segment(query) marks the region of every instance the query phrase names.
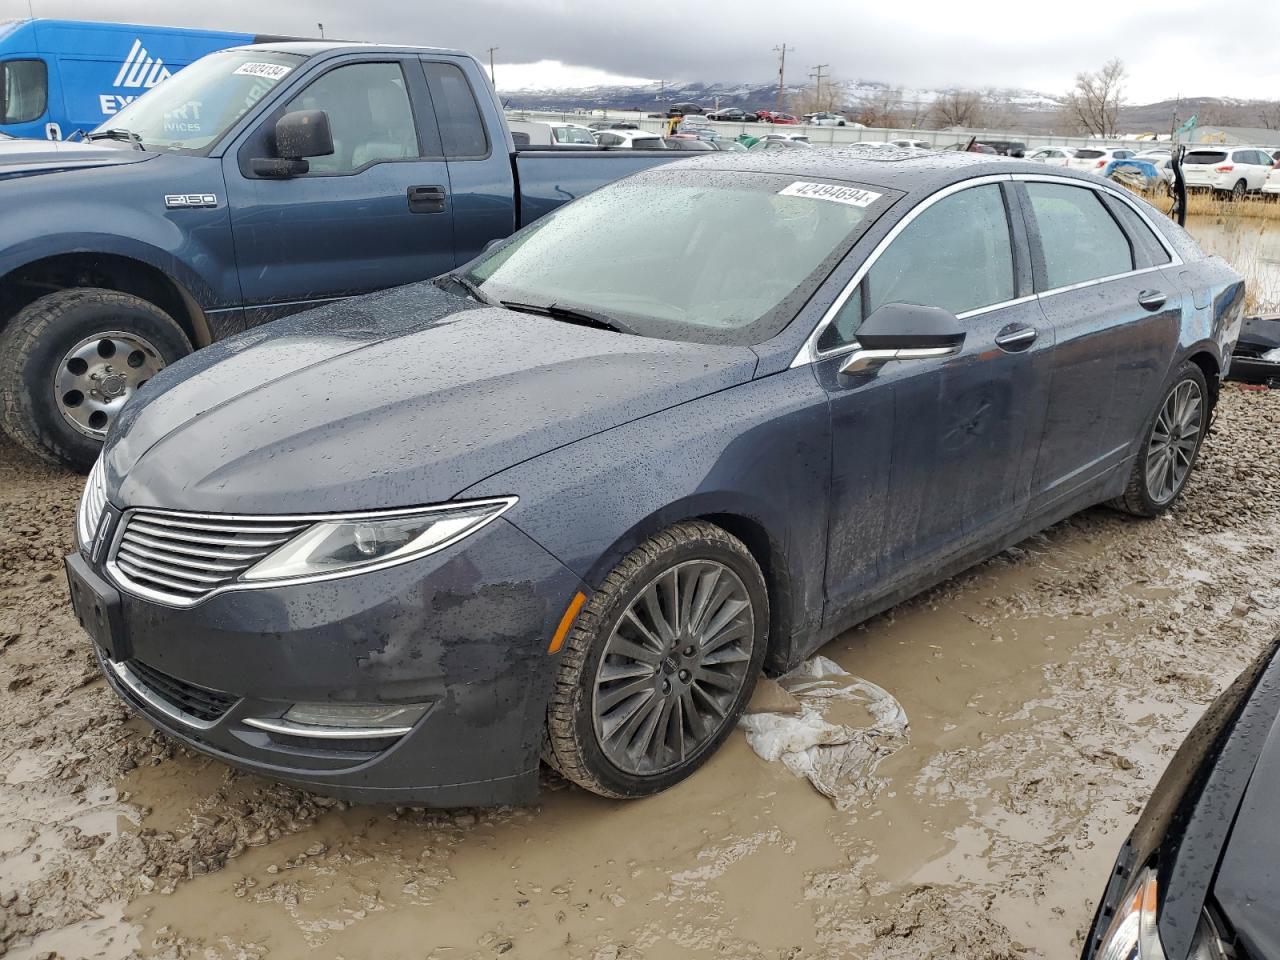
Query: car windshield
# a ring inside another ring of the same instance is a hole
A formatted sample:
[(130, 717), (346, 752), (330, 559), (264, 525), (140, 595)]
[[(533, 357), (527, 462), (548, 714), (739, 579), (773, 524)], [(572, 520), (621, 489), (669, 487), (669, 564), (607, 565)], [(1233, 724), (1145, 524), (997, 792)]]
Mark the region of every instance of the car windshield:
[(204, 57), (174, 75), (112, 116), (88, 136), (113, 130), (126, 130), (147, 149), (189, 153), (198, 153), (210, 147), (275, 86), (305, 60), (302, 56), (254, 49), (233, 49)]
[(782, 330), (863, 230), (898, 194), (881, 187), (810, 182), (772, 174), (667, 170), (631, 178), (604, 187), (564, 207), (515, 235), (510, 241), (475, 262), (466, 276), (486, 300), (580, 311), (608, 319), (629, 332), (666, 339), (744, 345), (762, 342)]

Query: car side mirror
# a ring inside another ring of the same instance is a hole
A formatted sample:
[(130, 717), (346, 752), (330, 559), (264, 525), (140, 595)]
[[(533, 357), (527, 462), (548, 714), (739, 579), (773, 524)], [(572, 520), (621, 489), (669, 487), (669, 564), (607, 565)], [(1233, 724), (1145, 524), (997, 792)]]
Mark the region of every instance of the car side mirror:
[(285, 178), (303, 175), (309, 171), (309, 165), (306, 158), (333, 155), (334, 147), (328, 114), (322, 110), (302, 110), (286, 113), (275, 124), (276, 158), (257, 158), (252, 161), (253, 172), (262, 177)]
[(958, 354), (967, 336), (955, 315), (941, 308), (894, 302), (879, 306), (860, 326), (855, 335), (858, 346), (841, 367), (841, 374), (858, 373), (890, 361), (946, 357)]

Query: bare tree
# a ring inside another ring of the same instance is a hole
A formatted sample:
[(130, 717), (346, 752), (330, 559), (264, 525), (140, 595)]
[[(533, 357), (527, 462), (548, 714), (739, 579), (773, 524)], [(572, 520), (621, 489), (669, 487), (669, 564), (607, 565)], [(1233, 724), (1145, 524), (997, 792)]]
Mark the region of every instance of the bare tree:
[(1128, 75), (1123, 63), (1119, 58), (1113, 58), (1096, 72), (1082, 72), (1076, 75), (1075, 87), (1067, 94), (1065, 101), (1068, 111), (1089, 134), (1101, 137), (1114, 137), (1118, 132), (1118, 121), (1120, 109), (1124, 102), (1123, 84)]
[(835, 111), (837, 107), (837, 102), (843, 98), (843, 89), (841, 84), (828, 77), (824, 77), (820, 85), (810, 84), (792, 96), (788, 102), (792, 113), (802, 116), (811, 113)]
[(904, 95), (903, 88), (880, 87), (857, 98), (851, 106), (849, 116), (856, 122), (875, 128), (898, 128), (904, 126)]
[(985, 109), (987, 105), (983, 94), (977, 91), (961, 89), (950, 89), (942, 93), (934, 102), (931, 115), (938, 128), (961, 127), (975, 127), (983, 125)]
[(1267, 129), (1280, 129), (1280, 101), (1263, 101), (1259, 107), (1259, 119), (1263, 127)]

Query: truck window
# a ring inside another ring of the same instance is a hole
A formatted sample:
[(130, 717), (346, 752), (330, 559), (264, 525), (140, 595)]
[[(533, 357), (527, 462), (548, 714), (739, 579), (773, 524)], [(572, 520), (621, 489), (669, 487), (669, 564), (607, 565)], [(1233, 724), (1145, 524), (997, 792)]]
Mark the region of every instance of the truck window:
[(421, 155), (415, 123), (402, 69), (397, 63), (358, 63), (339, 67), (322, 75), (289, 103), (286, 110), (324, 110), (328, 115), (335, 149), (331, 156), (309, 158), (310, 175), (349, 175), (375, 162), (414, 159)]
[(489, 143), (476, 98), (462, 70), (454, 64), (436, 61), (423, 61), (442, 139), (446, 159), (483, 159), (489, 155)]
[(26, 123), (36, 120), (45, 113), (48, 100), (48, 85), (47, 66), (44, 61), (36, 59), (12, 59), (0, 63), (0, 124)]

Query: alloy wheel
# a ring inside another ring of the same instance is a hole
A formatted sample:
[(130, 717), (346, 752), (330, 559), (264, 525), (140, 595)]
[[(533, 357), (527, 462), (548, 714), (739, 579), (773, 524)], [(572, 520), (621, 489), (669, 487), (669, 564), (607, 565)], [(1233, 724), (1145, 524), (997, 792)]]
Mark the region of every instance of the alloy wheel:
[(729, 566), (709, 559), (681, 562), (658, 575), (630, 602), (610, 634), (594, 680), (592, 707), (596, 740), (610, 762), (625, 773), (648, 776), (671, 770), (694, 756), (721, 731), (746, 680), (755, 632), (755, 612), (744, 581)]
[(1190, 471), (1202, 430), (1204, 413), (1203, 395), (1200, 387), (1194, 380), (1182, 380), (1170, 391), (1154, 423), (1148, 446), (1146, 464), (1146, 478), (1149, 497), (1158, 504), (1168, 503), (1180, 490)]
[(70, 425), (83, 435), (99, 440), (104, 438), (110, 424), (131, 395), (165, 366), (165, 361), (154, 345), (136, 334), (109, 330), (83, 339), (65, 354), (55, 373), (53, 387), (58, 410)]

